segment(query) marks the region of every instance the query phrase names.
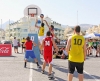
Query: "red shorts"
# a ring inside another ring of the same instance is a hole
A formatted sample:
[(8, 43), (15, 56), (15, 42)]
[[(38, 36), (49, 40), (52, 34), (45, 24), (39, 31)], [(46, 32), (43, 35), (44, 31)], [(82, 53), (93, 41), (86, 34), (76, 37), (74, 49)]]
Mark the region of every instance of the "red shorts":
[(51, 63), (52, 61), (52, 55), (50, 56), (44, 55), (44, 59), (46, 63)]

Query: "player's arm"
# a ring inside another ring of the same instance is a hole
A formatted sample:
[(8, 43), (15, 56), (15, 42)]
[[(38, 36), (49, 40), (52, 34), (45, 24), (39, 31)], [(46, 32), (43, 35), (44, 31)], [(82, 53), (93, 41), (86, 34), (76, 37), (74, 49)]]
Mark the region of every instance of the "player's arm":
[(45, 21), (47, 26), (48, 26), (49, 29), (50, 27), (46, 20), (43, 21)]
[(85, 42), (83, 47), (84, 55), (84, 61), (86, 58), (86, 42)]
[(41, 28), (38, 26), (37, 25), (38, 19), (37, 21), (36, 19), (35, 27), (37, 28)]
[(52, 35), (59, 41), (58, 37), (53, 33), (55, 32), (52, 32)]
[(33, 41), (34, 42), (32, 42), (34, 46), (38, 45)]
[(53, 45), (56, 50), (56, 52), (57, 54), (59, 50), (54, 40), (52, 38), (52, 41)]
[(68, 55), (69, 53), (71, 42), (71, 37), (70, 37), (67, 42), (66, 49)]

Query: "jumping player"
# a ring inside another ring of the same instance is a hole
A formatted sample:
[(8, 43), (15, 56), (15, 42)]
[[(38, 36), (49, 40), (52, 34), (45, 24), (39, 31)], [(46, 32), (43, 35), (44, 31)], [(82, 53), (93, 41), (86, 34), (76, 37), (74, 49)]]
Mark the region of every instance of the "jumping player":
[(74, 70), (75, 72), (75, 68), (76, 68), (78, 73), (79, 81), (83, 81), (83, 71), (84, 61), (86, 58), (86, 45), (84, 37), (81, 35), (80, 34), (80, 30), (81, 32), (80, 27), (81, 26), (76, 26), (74, 30), (75, 34), (71, 37), (69, 38), (67, 44), (66, 48), (68, 55), (69, 53), (68, 64), (68, 72), (69, 70), (68, 77), (68, 81), (72, 81)]
[(54, 26), (52, 25), (49, 26), (49, 25), (46, 20), (44, 20), (46, 23), (48, 27), (50, 32), (51, 32), (51, 36), (56, 38), (57, 40), (58, 41), (59, 41), (58, 37), (54, 34)]
[(27, 36), (26, 41), (24, 45), (26, 49), (25, 58), (25, 65), (24, 66), (26, 69), (27, 59), (30, 57), (35, 60), (36, 63), (38, 68), (42, 68), (41, 67), (38, 62), (36, 58), (33, 50), (32, 51), (33, 45), (36, 46), (36, 44), (30, 40), (30, 37), (28, 37)]
[(41, 47), (42, 41), (44, 37), (44, 29), (45, 31), (44, 26), (43, 20), (44, 16), (43, 14), (40, 15), (41, 21), (42, 21), (41, 26), (37, 26), (38, 20), (36, 20), (35, 27), (39, 29), (38, 37), (39, 41), (39, 47), (41, 51), (41, 55), (43, 51), (42, 51)]
[(49, 69), (48, 78), (53, 78), (52, 73), (51, 75), (52, 69), (52, 64), (53, 52), (52, 48), (54, 48), (51, 46), (55, 46), (53, 47), (56, 48), (56, 52), (58, 53), (58, 48), (55, 43), (53, 39), (52, 38), (51, 36), (50, 38), (51, 32), (49, 30), (46, 34), (46, 37), (43, 39), (42, 44), (43, 49), (44, 53), (43, 55), (44, 59), (42, 70), (43, 75), (44, 73), (44, 72), (46, 64), (47, 62), (49, 65)]

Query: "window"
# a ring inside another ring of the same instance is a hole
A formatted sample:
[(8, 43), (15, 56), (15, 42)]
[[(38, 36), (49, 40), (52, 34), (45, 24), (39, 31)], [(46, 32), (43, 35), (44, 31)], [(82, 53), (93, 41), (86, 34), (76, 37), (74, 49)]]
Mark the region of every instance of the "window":
[(25, 32), (27, 32), (27, 29), (22, 30)]

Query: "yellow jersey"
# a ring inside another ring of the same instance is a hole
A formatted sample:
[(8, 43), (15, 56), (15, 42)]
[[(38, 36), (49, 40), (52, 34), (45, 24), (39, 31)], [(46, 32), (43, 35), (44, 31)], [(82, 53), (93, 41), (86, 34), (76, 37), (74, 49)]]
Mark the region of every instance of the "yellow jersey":
[(84, 52), (83, 47), (85, 43), (85, 40), (83, 36), (81, 35), (76, 35), (76, 34), (72, 36), (71, 39), (71, 45), (69, 53), (69, 61), (76, 62), (81, 62), (79, 63), (84, 62)]
[(21, 43), (22, 42), (25, 43), (26, 41), (26, 39), (22, 39)]
[(40, 36), (44, 36), (44, 27), (40, 27), (39, 32), (38, 36), (39, 35)]

